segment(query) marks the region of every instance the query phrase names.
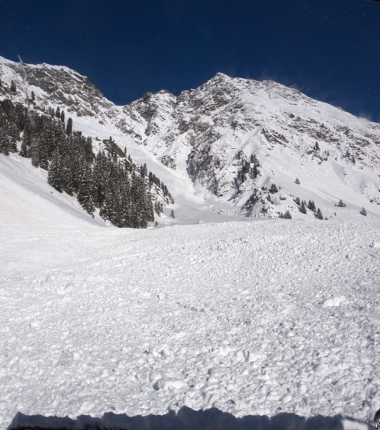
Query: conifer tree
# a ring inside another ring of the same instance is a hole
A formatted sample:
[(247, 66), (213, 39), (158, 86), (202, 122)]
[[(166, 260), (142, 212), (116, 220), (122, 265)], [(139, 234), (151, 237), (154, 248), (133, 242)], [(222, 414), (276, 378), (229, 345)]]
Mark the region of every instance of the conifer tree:
[(308, 209), (309, 209), (314, 212), (316, 211), (316, 207), (314, 201), (309, 200), (308, 205), (307, 204)]
[(30, 134), (30, 144), (29, 155), (31, 159), (32, 164), (35, 168), (39, 166), (39, 138), (38, 134), (39, 128), (37, 123), (38, 121), (38, 115), (33, 111), (34, 112), (30, 112), (29, 118)]
[(93, 200), (93, 195), (92, 190), (93, 186), (92, 175), (91, 167), (88, 165), (84, 165), (83, 172), (80, 183), (77, 196), (77, 200), (88, 213), (91, 214), (95, 211), (95, 206)]
[(274, 194), (278, 192), (278, 190), (277, 186), (273, 183), (271, 186), (270, 190), (268, 191), (272, 194)]
[(9, 152), (17, 152), (17, 142), (19, 135), (19, 134), (16, 123), (12, 122), (13, 123), (8, 124), (6, 128), (8, 134), (9, 142)]
[(292, 219), (292, 217), (288, 209), (284, 214), (282, 212), (279, 216), (279, 218), (286, 219)]
[(6, 155), (9, 155), (9, 137), (5, 127), (1, 128), (0, 129), (0, 153), (2, 153)]
[(48, 183), (57, 190), (57, 191), (62, 192), (62, 188), (61, 167), (61, 158), (59, 154), (58, 150), (56, 150), (50, 163), (48, 171)]
[(43, 138), (39, 140), (38, 151), (38, 158), (39, 166), (43, 169), (48, 170), (49, 163), (49, 159), (47, 141)]
[(67, 135), (71, 135), (73, 128), (73, 122), (71, 118), (69, 118), (67, 122), (66, 129), (66, 133)]

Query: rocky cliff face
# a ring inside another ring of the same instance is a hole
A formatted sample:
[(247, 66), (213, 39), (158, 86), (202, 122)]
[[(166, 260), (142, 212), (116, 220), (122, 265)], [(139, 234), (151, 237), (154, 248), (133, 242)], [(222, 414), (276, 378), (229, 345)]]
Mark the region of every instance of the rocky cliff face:
[(32, 65), (12, 62), (0, 57), (0, 68), (1, 78), (5, 83), (9, 83), (12, 79), (16, 85), (16, 93), (13, 97), (23, 102), (27, 96), (31, 96), (32, 90), (35, 95), (37, 105), (41, 107), (56, 106), (63, 108), (69, 113), (75, 114), (80, 117), (81, 116), (95, 117), (100, 123), (107, 123), (116, 116), (119, 110), (114, 104), (106, 99), (96, 86), (91, 83), (89, 79), (64, 66), (53, 66), (45, 64), (37, 65)]

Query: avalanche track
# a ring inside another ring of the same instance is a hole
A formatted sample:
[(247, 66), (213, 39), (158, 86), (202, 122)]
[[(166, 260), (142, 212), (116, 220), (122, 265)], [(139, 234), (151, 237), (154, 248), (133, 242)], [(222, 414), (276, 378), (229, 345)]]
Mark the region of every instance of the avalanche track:
[(280, 412), (292, 412), (303, 416), (345, 414), (360, 419), (368, 419), (380, 405), (379, 378), (380, 303), (379, 298), (380, 261), (379, 221), (364, 217), (360, 220), (331, 220), (318, 223), (292, 220), (275, 220), (202, 224), (143, 230), (105, 228), (79, 219), (67, 227), (3, 223), (0, 232), (2, 269), (0, 273), (0, 428), (5, 429), (17, 413), (68, 416), (87, 414), (99, 416), (108, 411), (133, 415), (161, 414), (184, 405), (197, 409), (214, 406), (238, 416), (253, 414), (275, 415)]

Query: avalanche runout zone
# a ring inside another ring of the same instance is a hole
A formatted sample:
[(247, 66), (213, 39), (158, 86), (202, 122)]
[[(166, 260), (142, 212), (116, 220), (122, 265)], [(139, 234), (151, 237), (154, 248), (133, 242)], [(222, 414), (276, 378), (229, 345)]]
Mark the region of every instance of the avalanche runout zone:
[(0, 232), (2, 269), (0, 273), (0, 428), (6, 428), (17, 412), (74, 417), (81, 414), (99, 416), (108, 411), (133, 415), (161, 414), (184, 405), (197, 409), (214, 406), (238, 416), (253, 414), (274, 415), (282, 411), (293, 412), (303, 416), (344, 414), (367, 420), (379, 406), (379, 323), (380, 236), (378, 222), (366, 221), (312, 223), (278, 220), (196, 225), (141, 231), (89, 227), (85, 229), (2, 228)]

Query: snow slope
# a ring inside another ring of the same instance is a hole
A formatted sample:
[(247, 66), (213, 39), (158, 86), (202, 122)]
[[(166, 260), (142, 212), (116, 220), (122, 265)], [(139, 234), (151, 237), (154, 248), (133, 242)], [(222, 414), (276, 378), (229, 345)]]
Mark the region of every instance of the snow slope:
[[(328, 222), (307, 222), (307, 218), (299, 220), (257, 220), (242, 222), (215, 222), (221, 219), (217, 212), (208, 212), (208, 223), (139, 230), (106, 228), (104, 223), (85, 214), (71, 198), (52, 191), (46, 184), (40, 170), (30, 167), (28, 160), (0, 155), (0, 342), (0, 428), (5, 429), (17, 413), (76, 417), (82, 414), (97, 416), (109, 411), (131, 415), (162, 414), (185, 405), (194, 409), (214, 407), (237, 415), (264, 414), (271, 416), (283, 411), (305, 416), (345, 414), (360, 419), (370, 419), (380, 403), (379, 378), (380, 304), (379, 300), (380, 258), (380, 225), (377, 216), (335, 217)], [(202, 204), (195, 202), (195, 217), (202, 213)]]
[(1, 216), (0, 220), (1, 228), (8, 226), (17, 229), (21, 227), (40, 227), (57, 229), (66, 228), (71, 228), (73, 224), (84, 225), (105, 226), (104, 222), (100, 217), (98, 221), (93, 220), (82, 208), (76, 200), (65, 194), (61, 194), (47, 184), (47, 172), (42, 169), (37, 169), (32, 166), (30, 160), (14, 154), (7, 156), (0, 154), (0, 212)]

